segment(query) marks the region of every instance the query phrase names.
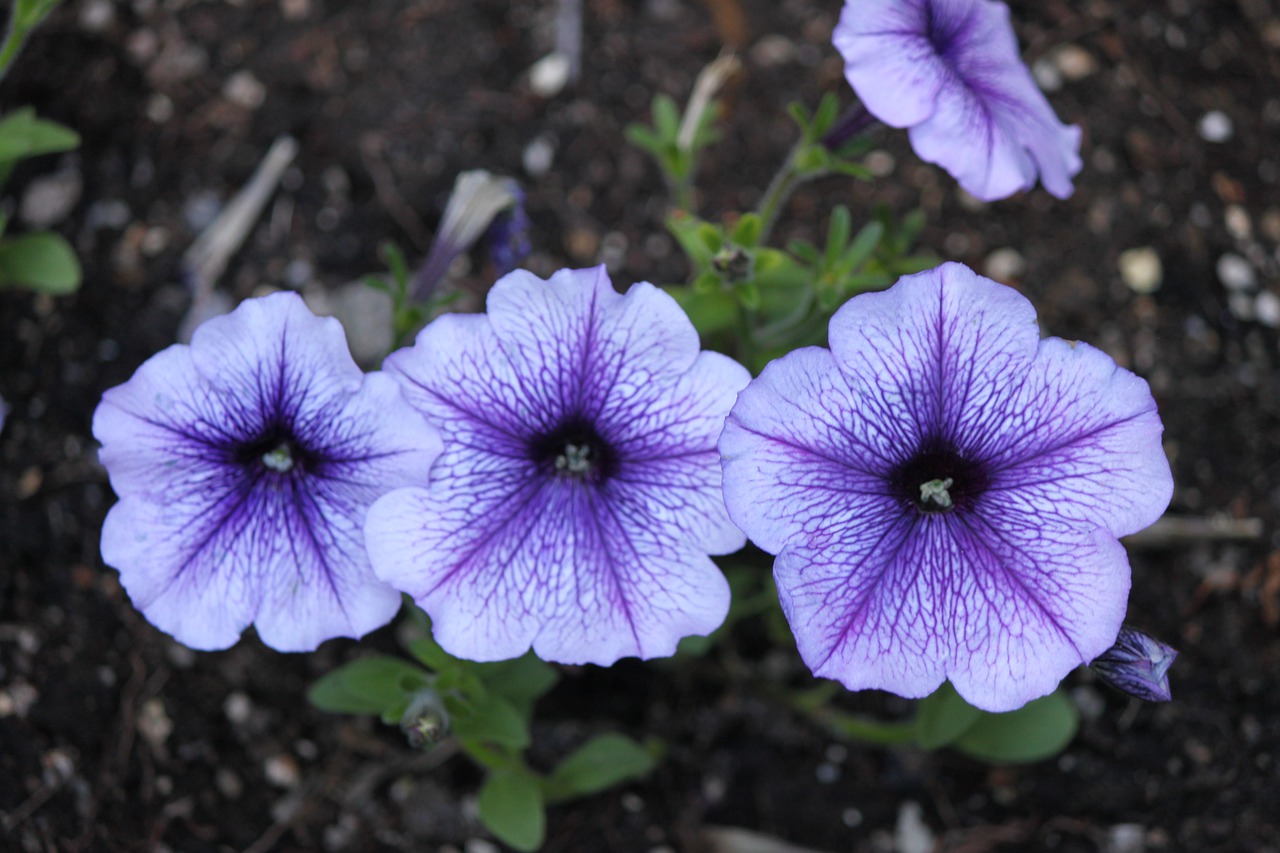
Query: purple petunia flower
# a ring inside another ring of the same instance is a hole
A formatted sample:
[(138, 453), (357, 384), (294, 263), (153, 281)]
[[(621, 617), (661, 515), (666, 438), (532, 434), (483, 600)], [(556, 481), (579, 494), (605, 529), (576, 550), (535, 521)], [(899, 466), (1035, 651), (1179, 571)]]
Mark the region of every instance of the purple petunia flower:
[(1167, 674), (1178, 654), (1175, 649), (1125, 625), (1121, 630), (1113, 646), (1091, 662), (1089, 666), (1102, 679), (1117, 689), (1143, 700), (1167, 702), (1172, 699)]
[(707, 555), (735, 552), (746, 540), (724, 511), (716, 440), (736, 394), (750, 379), (745, 369), (722, 354), (699, 351), (698, 334), (674, 300), (647, 282), (634, 285), (624, 296), (614, 292), (604, 268), (560, 271), (546, 281), (520, 270), (500, 279), (489, 294), (487, 315), (445, 315), (422, 330), (414, 346), (389, 356), (385, 369), (402, 382), (408, 399), (444, 431), (445, 447), (428, 487), (395, 490), (372, 506), (365, 531), (377, 575), (414, 597), (432, 619), (436, 638), (451, 654), (480, 661), (515, 657), (531, 647), (544, 659), (561, 662), (609, 664), (624, 656), (652, 657), (672, 654), (682, 636), (709, 633), (723, 622), (730, 598), (726, 581)]
[(777, 556), (774, 568), (779, 594), (804, 659), (816, 675), (837, 679), (850, 689), (881, 688), (909, 697), (925, 697), (947, 678), (970, 704), (991, 711), (1008, 711), (1051, 691), (1071, 668), (1095, 658), (1113, 643), (1125, 611), (1131, 573), (1119, 538), (1156, 520), (1171, 498), (1172, 482), (1155, 405), (1145, 382), (1086, 344), (1039, 338), (1033, 308), (1024, 297), (955, 263), (904, 278), (887, 291), (856, 296), (830, 322), (831, 349), (803, 348), (774, 361), (739, 396), (721, 437), (726, 502), (731, 516), (756, 544)]
[(245, 302), (232, 313), (209, 320), (195, 332), (191, 345), (173, 345), (145, 362), (128, 382), (106, 392), (94, 415), (93, 433), (102, 444), (100, 457), (121, 500), (109, 512), (102, 532), (102, 559), (117, 570), (134, 604), (152, 623), (194, 649), (223, 649), (235, 643), (244, 628), (253, 623), (265, 644), (284, 651), (310, 650), (328, 638), (360, 636), (390, 621), (400, 606), (400, 595), (372, 574), (361, 530), (368, 505), (391, 488), (424, 480), (441, 447), (439, 434), (403, 400), (397, 384), (384, 374), (363, 375), (350, 356), (339, 322), (313, 316), (296, 294), (282, 293)]
[(1048, 192), (1062, 199), (1073, 193), (1071, 179), (1080, 169), (1080, 128), (1060, 123), (1019, 56), (1006, 5), (995, 0), (847, 0), (832, 41), (846, 61), (845, 75), (868, 110), (889, 126), (908, 128), (912, 146), (922, 159), (943, 166), (970, 194), (989, 202), (1032, 187), (1038, 175)]

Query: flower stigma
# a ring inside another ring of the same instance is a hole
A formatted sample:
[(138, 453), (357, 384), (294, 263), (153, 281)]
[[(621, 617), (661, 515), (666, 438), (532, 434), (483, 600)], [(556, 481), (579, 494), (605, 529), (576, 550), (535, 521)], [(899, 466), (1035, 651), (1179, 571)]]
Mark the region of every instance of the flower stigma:
[(952, 507), (953, 503), (948, 490), (953, 486), (954, 482), (953, 478), (931, 480), (920, 485), (920, 503), (926, 505), (933, 503), (940, 509), (948, 509)]
[(564, 472), (574, 475), (583, 475), (591, 471), (590, 445), (582, 444), (566, 443), (564, 452), (555, 458), (555, 467), (557, 471)]
[(268, 468), (279, 473), (287, 473), (294, 467), (294, 460), (288, 442), (282, 442), (278, 446), (262, 455), (261, 459), (263, 464)]

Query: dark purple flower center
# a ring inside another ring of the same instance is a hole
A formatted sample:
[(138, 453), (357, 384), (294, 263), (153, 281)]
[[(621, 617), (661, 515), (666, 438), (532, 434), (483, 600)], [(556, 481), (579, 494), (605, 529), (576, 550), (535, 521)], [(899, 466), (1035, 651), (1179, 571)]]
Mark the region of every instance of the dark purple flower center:
[(534, 438), (529, 445), (530, 458), (547, 474), (587, 481), (593, 483), (602, 483), (615, 473), (617, 461), (615, 453), (608, 443), (603, 439), (590, 421), (581, 417), (571, 417), (556, 427)]
[(235, 463), (266, 475), (284, 475), (310, 468), (315, 461), (312, 454), (294, 438), (291, 431), (282, 425), (274, 425), (265, 430), (260, 436), (237, 446), (233, 452)]
[(951, 58), (951, 52), (965, 27), (966, 21), (953, 10), (934, 8), (937, 4), (931, 0), (923, 4), (925, 19), (925, 36), (934, 48), (937, 55), (949, 62)]
[(989, 486), (990, 478), (983, 465), (965, 457), (949, 446), (939, 442), (927, 442), (922, 448), (894, 469), (889, 478), (895, 494), (906, 503), (922, 513), (942, 513), (964, 508), (978, 498)]

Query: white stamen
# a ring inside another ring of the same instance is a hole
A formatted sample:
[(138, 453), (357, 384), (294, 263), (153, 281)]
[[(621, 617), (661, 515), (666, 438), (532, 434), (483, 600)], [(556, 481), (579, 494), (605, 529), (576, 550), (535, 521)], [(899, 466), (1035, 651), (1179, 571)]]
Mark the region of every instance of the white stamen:
[(588, 472), (591, 466), (589, 458), (590, 452), (590, 445), (583, 445), (567, 444), (564, 453), (556, 457), (555, 464), (557, 471), (566, 471), (571, 474), (579, 475)]
[(283, 443), (274, 449), (263, 454), (262, 461), (267, 468), (280, 473), (286, 473), (292, 469), (294, 463), (290, 449), (287, 443)]
[(920, 485), (921, 503), (933, 502), (940, 508), (951, 508), (953, 503), (948, 491), (953, 485), (953, 478), (947, 478), (943, 480), (932, 480)]

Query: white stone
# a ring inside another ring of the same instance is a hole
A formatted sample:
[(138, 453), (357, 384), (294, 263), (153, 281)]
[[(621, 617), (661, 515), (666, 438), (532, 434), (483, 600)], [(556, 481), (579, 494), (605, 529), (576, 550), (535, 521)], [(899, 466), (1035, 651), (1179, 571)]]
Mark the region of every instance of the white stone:
[(1255, 301), (1254, 308), (1255, 315), (1258, 322), (1273, 328), (1280, 328), (1280, 296), (1269, 290), (1259, 294)]
[(537, 61), (529, 70), (529, 84), (534, 93), (543, 98), (550, 98), (560, 93), (569, 81), (571, 70), (570, 58), (557, 50)]
[(914, 801), (906, 801), (900, 806), (894, 833), (894, 848), (897, 853), (930, 853), (934, 850), (935, 838), (933, 833), (923, 821), (923, 810), (919, 804)]
[(1219, 110), (1212, 110), (1201, 117), (1197, 124), (1197, 131), (1201, 138), (1211, 143), (1224, 143), (1232, 138), (1234, 131), (1233, 123), (1229, 116)]
[(31, 181), (21, 200), (19, 215), (24, 223), (34, 229), (43, 229), (59, 223), (69, 215), (82, 196), (83, 182), (79, 169), (65, 168), (53, 174), (39, 177)]
[(1237, 291), (1243, 291), (1255, 289), (1257, 282), (1256, 272), (1250, 263), (1242, 256), (1232, 253), (1227, 253), (1218, 258), (1216, 265), (1216, 272), (1220, 281), (1228, 290)]
[(1162, 264), (1158, 253), (1152, 247), (1141, 247), (1127, 250), (1121, 253), (1118, 259), (1118, 268), (1123, 281), (1134, 293), (1147, 294), (1155, 292), (1161, 286), (1163, 275)]

